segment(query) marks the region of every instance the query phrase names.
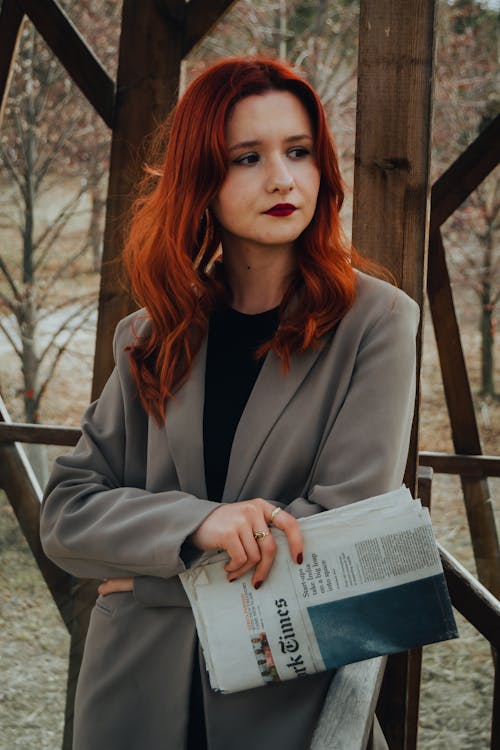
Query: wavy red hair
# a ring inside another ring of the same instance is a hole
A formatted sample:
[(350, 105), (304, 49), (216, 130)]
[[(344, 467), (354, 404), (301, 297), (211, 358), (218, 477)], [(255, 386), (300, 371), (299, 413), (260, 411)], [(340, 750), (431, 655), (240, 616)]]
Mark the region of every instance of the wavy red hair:
[[(153, 154), (162, 154), (162, 161), (153, 156), (154, 167), (149, 167), (141, 190), (142, 194), (134, 206), (124, 257), (136, 301), (146, 309), (151, 321), (150, 333), (130, 347), (131, 370), (144, 408), (160, 423), (165, 417), (166, 403), (189, 375), (192, 363), (207, 330), (209, 317), (218, 299), (228, 295), (220, 256), (220, 238), (209, 208), (224, 182), (228, 167), (225, 133), (228, 119), (236, 103), (244, 97), (274, 90), (290, 92), (296, 96), (307, 110), (313, 127), (315, 156), (321, 172), (321, 178), (316, 210), (312, 222), (298, 239), (297, 268), (281, 303), (279, 328), (274, 338), (261, 348), (259, 355), (271, 349), (280, 357), (285, 373), (289, 366), (291, 354), (319, 344), (321, 337), (344, 316), (353, 303), (355, 295), (355, 266), (374, 273), (381, 268), (360, 257), (344, 236), (339, 219), (344, 193), (335, 149), (319, 97), (311, 86), (291, 69), (278, 61), (261, 58), (234, 58), (217, 62), (192, 82), (168, 119), (158, 131), (153, 142)], [(300, 303), (290, 305), (292, 298)]]

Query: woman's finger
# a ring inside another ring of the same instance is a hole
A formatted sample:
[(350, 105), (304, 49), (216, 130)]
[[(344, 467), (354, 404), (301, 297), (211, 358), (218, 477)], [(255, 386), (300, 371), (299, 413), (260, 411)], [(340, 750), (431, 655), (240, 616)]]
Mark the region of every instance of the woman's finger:
[[(286, 534), (290, 550), (291, 557), (294, 562), (301, 564), (303, 560), (303, 541), (302, 536), (298, 522), (292, 515), (283, 510), (275, 514), (271, 520), (271, 512), (268, 521), (272, 523), (274, 527), (280, 529)], [(272, 511), (274, 509), (270, 506)]]
[(229, 560), (224, 567), (227, 573), (232, 573), (246, 566), (248, 561), (248, 553), (238, 534), (232, 534), (225, 543), (224, 548), (229, 556)]
[(98, 586), (98, 593), (102, 596), (106, 596), (109, 594), (118, 592), (133, 591), (133, 578), (118, 578), (114, 579), (106, 579)]
[(232, 559), (225, 565), (225, 569), (230, 575), (231, 580), (241, 576), (256, 565), (257, 565), (261, 558), (261, 550), (255, 538), (251, 527), (248, 525), (241, 529), (239, 537), (246, 554), (246, 559), (242, 566), (237, 566)]
[(274, 561), (276, 553), (276, 544), (271, 532), (269, 532), (267, 536), (258, 540), (261, 552), (261, 557), (260, 562), (256, 565), (254, 573), (252, 577), (252, 585), (257, 589), (260, 587), (267, 577)]

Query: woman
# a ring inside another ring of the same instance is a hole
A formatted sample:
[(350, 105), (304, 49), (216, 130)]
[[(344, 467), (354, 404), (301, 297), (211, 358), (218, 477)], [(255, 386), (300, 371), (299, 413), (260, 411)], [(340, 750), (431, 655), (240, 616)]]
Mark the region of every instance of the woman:
[(302, 540), (296, 519), (399, 487), (404, 472), (414, 400), (415, 334), (418, 322), (418, 306), (396, 288), (359, 270), (373, 270), (343, 239), (338, 215), (344, 197), (336, 156), (319, 99), (310, 86), (282, 63), (243, 59), (221, 61), (201, 75), (188, 89), (164, 131), (170, 136), (161, 169), (149, 171), (154, 183), (136, 205), (124, 257), (135, 295), (143, 309), (119, 323), (114, 340), (116, 367), (99, 400), (90, 407), (82, 421), (83, 435), (72, 456), (59, 458), (47, 488), (40, 525), (45, 553), (72, 575), (103, 579), (90, 625), (77, 694), (74, 750), (203, 747), (206, 739), (211, 750), (284, 747), (295, 750), (307, 748), (331, 678), (329, 673), (230, 695), (211, 692), (197, 645), (195, 626), (178, 574), (207, 550), (223, 548), (228, 552), (227, 574), (229, 582), (250, 570), (254, 587), (264, 584), (275, 554), (271, 524), (287, 534), (292, 559), (301, 563)]

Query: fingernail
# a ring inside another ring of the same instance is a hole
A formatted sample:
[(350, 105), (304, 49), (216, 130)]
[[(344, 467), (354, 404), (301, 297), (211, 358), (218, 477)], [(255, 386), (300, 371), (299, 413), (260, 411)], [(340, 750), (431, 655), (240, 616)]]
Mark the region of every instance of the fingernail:
[(236, 580), (236, 578), (228, 578), (228, 580), (227, 578), (228, 582), (232, 582)]
[(262, 581), (257, 581), (254, 585), (254, 589), (257, 590), (261, 587), (262, 583)]
[(303, 562), (303, 553), (299, 553), (297, 557), (297, 562), (300, 566)]

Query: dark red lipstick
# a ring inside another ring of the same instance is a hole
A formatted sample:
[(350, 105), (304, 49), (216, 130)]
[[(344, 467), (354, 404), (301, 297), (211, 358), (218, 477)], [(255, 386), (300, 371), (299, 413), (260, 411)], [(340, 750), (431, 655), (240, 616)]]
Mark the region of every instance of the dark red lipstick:
[(265, 212), (267, 214), (272, 216), (281, 217), (285, 217), (291, 215), (297, 208), (292, 204), (284, 203), (282, 204), (277, 204)]

